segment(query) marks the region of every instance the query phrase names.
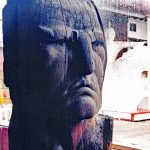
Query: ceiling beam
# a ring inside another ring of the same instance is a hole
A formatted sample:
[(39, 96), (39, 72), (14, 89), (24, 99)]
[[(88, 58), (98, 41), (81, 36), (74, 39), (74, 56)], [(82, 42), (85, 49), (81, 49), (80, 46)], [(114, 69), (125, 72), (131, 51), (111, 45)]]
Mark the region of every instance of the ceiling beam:
[(114, 8), (102, 7), (98, 8), (101, 10), (104, 10), (117, 13), (129, 16), (131, 16), (139, 18), (145, 18), (145, 16), (141, 14), (128, 12), (119, 10), (115, 10)]

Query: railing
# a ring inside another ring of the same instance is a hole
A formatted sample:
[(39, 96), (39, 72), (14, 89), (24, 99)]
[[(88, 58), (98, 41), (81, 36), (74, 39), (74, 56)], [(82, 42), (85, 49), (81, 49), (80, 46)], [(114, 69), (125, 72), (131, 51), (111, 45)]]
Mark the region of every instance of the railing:
[(121, 145), (117, 144), (112, 144), (112, 150), (141, 150), (139, 149), (133, 148)]

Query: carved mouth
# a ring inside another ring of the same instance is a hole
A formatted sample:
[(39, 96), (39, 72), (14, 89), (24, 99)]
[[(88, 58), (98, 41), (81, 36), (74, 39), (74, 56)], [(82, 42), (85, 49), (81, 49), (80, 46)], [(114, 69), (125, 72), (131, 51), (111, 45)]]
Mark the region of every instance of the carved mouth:
[(94, 85), (88, 81), (86, 80), (79, 80), (70, 85), (66, 93), (66, 96), (73, 100), (78, 99), (83, 96), (85, 96), (90, 97), (94, 100), (96, 96), (96, 89)]
[(73, 98), (76, 99), (82, 96), (88, 96), (94, 99), (96, 94), (95, 91), (94, 92), (91, 88), (84, 86), (86, 87), (80, 87), (80, 88), (76, 90), (71, 92), (73, 94), (74, 94)]
[(95, 88), (93, 84), (87, 80), (85, 79), (80, 79), (82, 80), (78, 80), (74, 82), (69, 86), (68, 91), (73, 90), (80, 89), (78, 88), (84, 87), (88, 87), (93, 90), (95, 91)]

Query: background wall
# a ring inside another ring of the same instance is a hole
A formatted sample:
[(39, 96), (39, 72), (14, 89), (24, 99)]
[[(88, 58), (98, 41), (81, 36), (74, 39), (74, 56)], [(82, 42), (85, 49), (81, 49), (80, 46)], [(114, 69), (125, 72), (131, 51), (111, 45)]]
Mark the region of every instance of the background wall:
[[(131, 18), (129, 18), (128, 21), (128, 36), (129, 38), (133, 38), (136, 39), (134, 38), (138, 39), (147, 40), (147, 22), (143, 20)], [(136, 24), (136, 32), (132, 31), (130, 31), (130, 25), (131, 23)]]
[(104, 28), (111, 27), (109, 26), (113, 27), (116, 32), (116, 35), (115, 40), (120, 41), (127, 41), (127, 30), (128, 16), (113, 12), (112, 12), (105, 10), (100, 10), (102, 20)]

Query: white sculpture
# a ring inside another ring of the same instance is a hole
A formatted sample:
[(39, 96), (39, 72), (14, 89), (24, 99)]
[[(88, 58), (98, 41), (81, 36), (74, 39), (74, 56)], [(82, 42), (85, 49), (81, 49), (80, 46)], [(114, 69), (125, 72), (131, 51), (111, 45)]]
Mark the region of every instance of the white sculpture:
[[(103, 88), (103, 102), (102, 109), (104, 110), (108, 110), (124, 112), (127, 111), (131, 112), (132, 111), (136, 111), (137, 109), (138, 104), (140, 103), (143, 96), (143, 88), (142, 83), (143, 81), (141, 77), (141, 72), (144, 70), (148, 70), (150, 67), (150, 62), (148, 57), (150, 52), (148, 47), (143, 45), (146, 42), (132, 42), (114, 41), (115, 37), (115, 32), (113, 28), (107, 28), (106, 30), (105, 28), (105, 33), (107, 48), (107, 64), (104, 83)], [(128, 50), (125, 54), (124, 52), (122, 58), (116, 59), (116, 58), (118, 54), (123, 48), (128, 48)], [(148, 83), (149, 79), (147, 79)]]

